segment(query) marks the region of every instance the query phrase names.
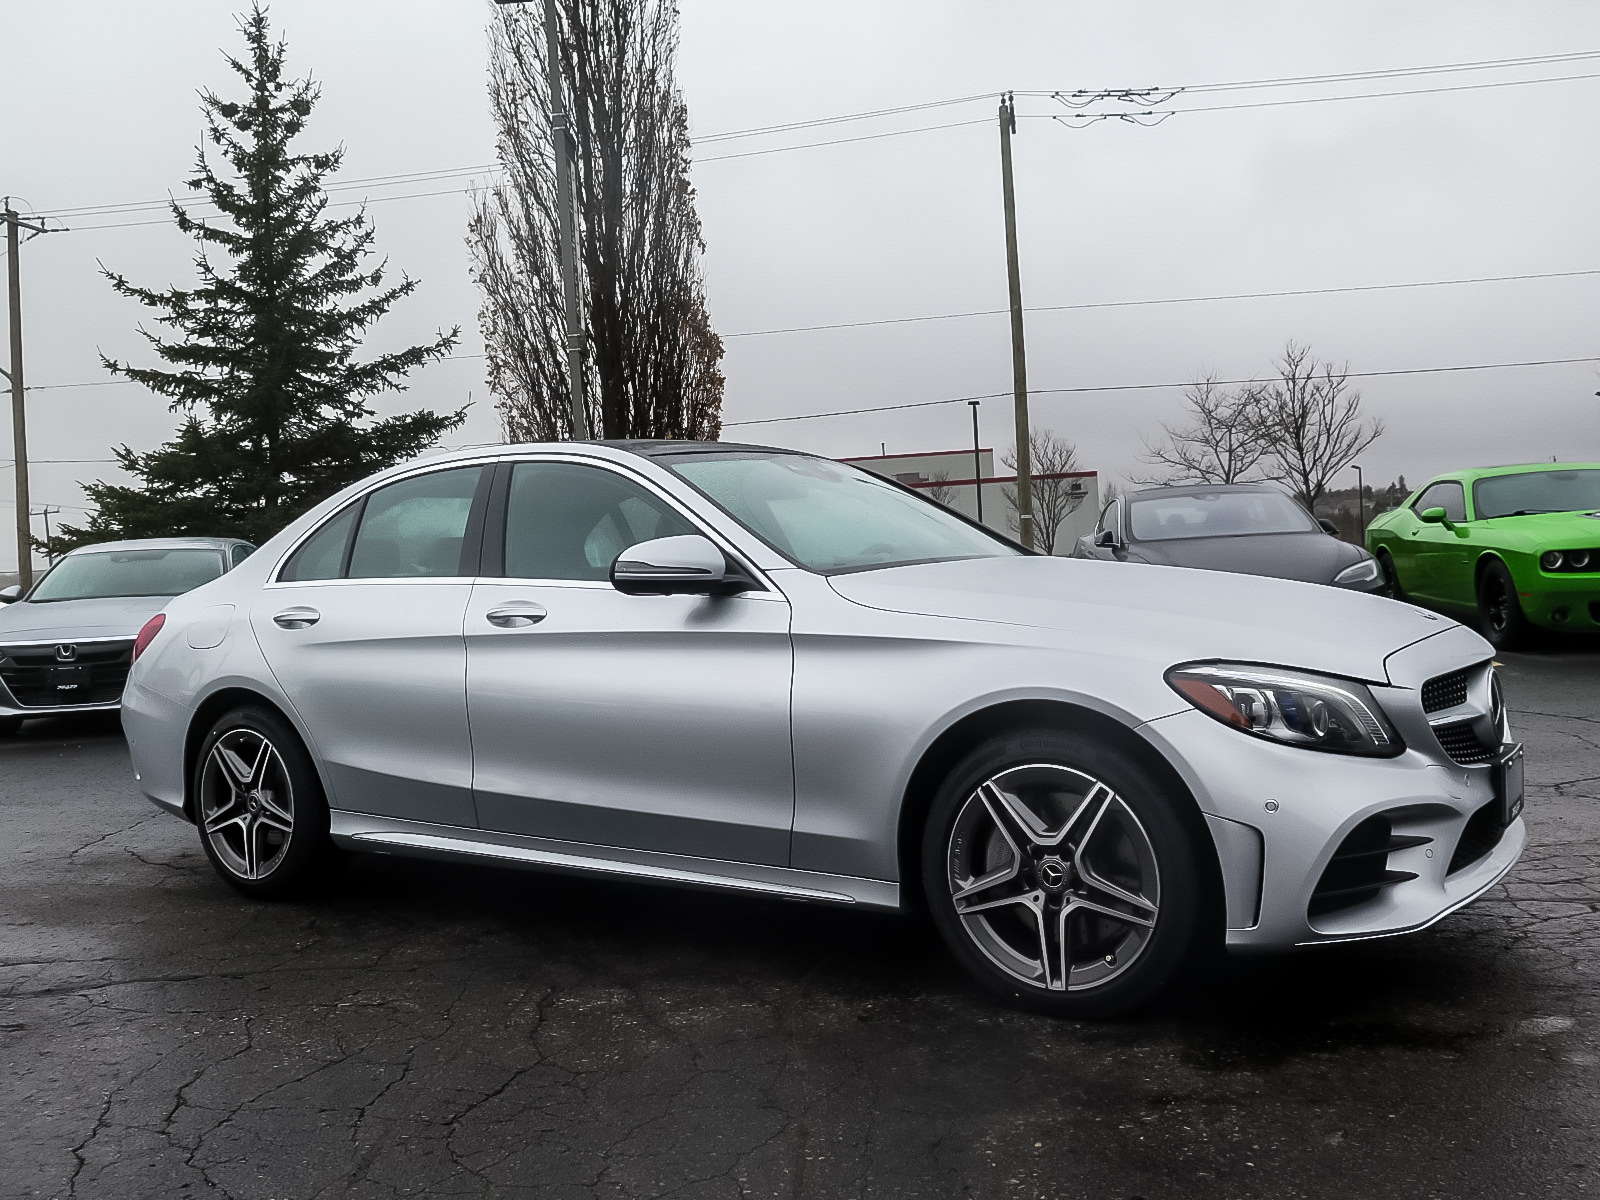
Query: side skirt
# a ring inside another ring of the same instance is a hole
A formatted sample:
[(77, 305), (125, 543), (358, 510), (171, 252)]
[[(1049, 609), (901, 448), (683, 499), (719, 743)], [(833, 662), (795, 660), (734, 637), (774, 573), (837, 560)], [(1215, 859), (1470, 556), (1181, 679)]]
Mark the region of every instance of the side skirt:
[(841, 904), (857, 904), (874, 909), (899, 910), (901, 893), (897, 883), (772, 866), (650, 852), (620, 847), (600, 846), (335, 810), (331, 812), (330, 835), (338, 846), (355, 851), (390, 853), (449, 860), (477, 860), (536, 869), (618, 876), (639, 881), (750, 892), (788, 899)]

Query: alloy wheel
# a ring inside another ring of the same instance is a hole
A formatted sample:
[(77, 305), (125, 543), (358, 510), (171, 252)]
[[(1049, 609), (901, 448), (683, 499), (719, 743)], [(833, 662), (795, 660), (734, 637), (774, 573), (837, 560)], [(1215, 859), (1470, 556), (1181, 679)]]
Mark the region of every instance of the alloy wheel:
[(1160, 912), (1160, 880), (1155, 851), (1145, 829), (1127, 803), (1110, 786), (1082, 771), (1055, 764), (1033, 764), (1010, 768), (986, 780), (966, 799), (953, 823), (947, 845), (946, 876), (955, 912), (968, 937), (991, 962), (1019, 981), (1050, 992), (1078, 991), (1104, 985), (1128, 970), (1148, 945)]
[(240, 879), (254, 881), (266, 878), (280, 865), (288, 851), (294, 832), (294, 799), (292, 785), (282, 757), (269, 738), (252, 728), (234, 728), (216, 739), (206, 759), (200, 778), (199, 803), (202, 831), (221, 863)]
[(1503, 636), (1511, 622), (1511, 596), (1505, 582), (1497, 572), (1489, 572), (1484, 583), (1486, 620), (1493, 634)]

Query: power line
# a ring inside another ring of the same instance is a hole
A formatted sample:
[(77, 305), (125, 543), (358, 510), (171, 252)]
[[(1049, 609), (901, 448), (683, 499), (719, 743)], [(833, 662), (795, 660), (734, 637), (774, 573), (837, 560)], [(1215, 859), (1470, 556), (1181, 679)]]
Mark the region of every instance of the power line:
[[(1191, 296), (1092, 302), (1058, 305), (1028, 306), (1027, 314), (1241, 300), (1453, 286), (1471, 284), (1581, 277), (1600, 275), (1600, 268), (1569, 271), (1532, 273), (1452, 279)], [(1008, 308), (925, 315), (723, 333), (723, 339), (869, 327), (1004, 315)]]
[[(1344, 372), (1345, 377), (1353, 379), (1419, 375), (1590, 363), (1600, 362), (1600, 355), (1567, 358), (1419, 368)], [(1010, 397), (1010, 391), (926, 401), (769, 418), (724, 422), (724, 427), (779, 423), (962, 403), (977, 400)], [(1180, 382), (1146, 383), (1054, 388), (1030, 388), (1030, 394), (1082, 394), (1187, 388), (1195, 385), (1195, 380)], [(1257, 379), (1210, 380), (1216, 386), (1238, 386), (1261, 382)]]

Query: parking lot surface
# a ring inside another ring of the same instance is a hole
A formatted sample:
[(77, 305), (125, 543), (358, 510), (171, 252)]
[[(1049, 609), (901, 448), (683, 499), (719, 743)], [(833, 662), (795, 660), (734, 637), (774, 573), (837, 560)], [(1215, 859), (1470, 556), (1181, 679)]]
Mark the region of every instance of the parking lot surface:
[(1528, 742), (1530, 847), (1511, 877), (1481, 902), (1415, 937), (1224, 965), (1216, 977), (1136, 1020), (1096, 1026), (1006, 1010), (970, 987), (919, 920), (493, 869), (361, 856), (314, 902), (266, 905), (241, 900), (214, 876), (191, 829), (138, 796), (116, 722), (37, 722), (0, 747), (0, 1113), (0, 1193), (7, 1196), (184, 1197), (442, 1196), (617, 1197), (1544, 1197), (1600, 1194), (1600, 649), (1565, 645), (1505, 660), (1515, 734)]

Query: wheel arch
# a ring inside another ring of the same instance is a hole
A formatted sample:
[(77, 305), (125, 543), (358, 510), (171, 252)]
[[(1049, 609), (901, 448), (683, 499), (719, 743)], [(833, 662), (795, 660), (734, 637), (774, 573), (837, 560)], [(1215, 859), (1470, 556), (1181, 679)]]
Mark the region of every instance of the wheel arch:
[(1202, 848), (1202, 868), (1210, 904), (1222, 912), (1223, 885), (1221, 863), (1198, 801), (1178, 770), (1157, 747), (1132, 728), (1112, 716), (1069, 701), (1050, 699), (1019, 699), (1000, 702), (965, 715), (945, 728), (927, 747), (911, 773), (901, 803), (897, 834), (897, 854), (903, 907), (925, 907), (921, 866), (921, 838), (926, 817), (942, 779), (968, 752), (994, 736), (1030, 728), (1063, 729), (1090, 733), (1139, 760), (1170, 793), (1181, 798), (1179, 813)]
[(248, 705), (264, 707), (278, 713), (299, 735), (295, 722), (282, 706), (263, 693), (246, 687), (231, 686), (222, 688), (208, 695), (195, 709), (191, 716), (185, 736), (183, 756), (183, 812), (191, 822), (195, 821), (193, 786), (193, 777), (201, 745), (207, 733), (220, 716), (233, 709)]

